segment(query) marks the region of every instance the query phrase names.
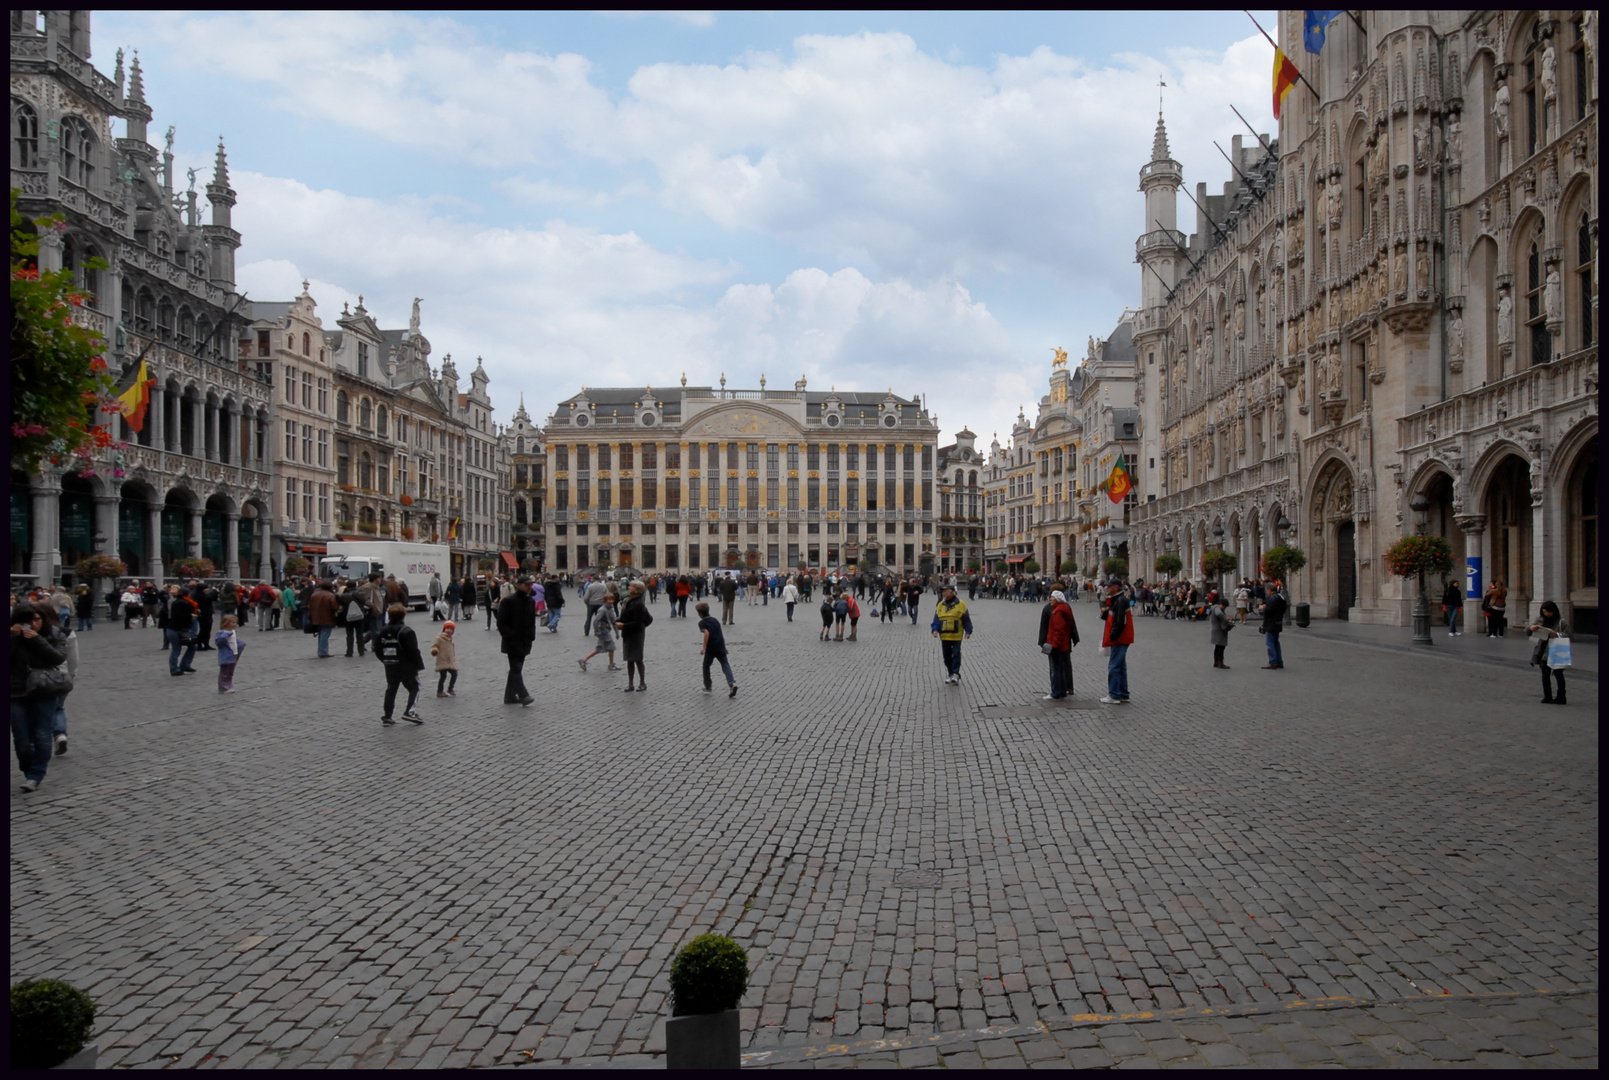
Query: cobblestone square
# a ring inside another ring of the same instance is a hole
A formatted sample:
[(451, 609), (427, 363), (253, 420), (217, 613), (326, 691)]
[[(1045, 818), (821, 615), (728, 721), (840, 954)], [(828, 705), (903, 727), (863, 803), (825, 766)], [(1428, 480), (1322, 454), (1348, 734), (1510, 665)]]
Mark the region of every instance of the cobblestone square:
[[(1538, 994), (1597, 990), (1597, 673), (1572, 673), (1569, 707), (1542, 707), (1522, 641), (1471, 640), (1419, 654), (1401, 630), (1350, 634), (1342, 623), (1286, 634), (1286, 671), (1264, 671), (1261, 641), (1250, 626), (1232, 635), (1226, 671), (1213, 671), (1205, 626), (1141, 618), (1129, 662), (1133, 704), (1103, 707), (1104, 671), (1092, 605), (1074, 605), (1084, 643), (1074, 651), (1076, 699), (1052, 706), (1035, 638), (1039, 606), (978, 599), (959, 687), (949, 687), (926, 623), (862, 621), (858, 643), (819, 643), (813, 609), (739, 605), (727, 634), (740, 693), (701, 694), (695, 629), (652, 606), (647, 693), (632, 694), (597, 661), (582, 675), (581, 606), (570, 604), (559, 635), (541, 634), (526, 669), (535, 707), (502, 706), (503, 660), (483, 621), (460, 626), (458, 697), (437, 700), (428, 670), (420, 727), (381, 728), (382, 670), (372, 658), (316, 660), (311, 636), (250, 631), (232, 697), (216, 694), (212, 654), (197, 654), (198, 676), (171, 679), (156, 634), (103, 623), (82, 636), (79, 688), (68, 698), (72, 743), (36, 794), (11, 793), (11, 977), (63, 976), (98, 999), (101, 1062), (112, 1065), (337, 1066), (662, 1061), (668, 959), (691, 936), (712, 929), (738, 938), (755, 968), (742, 1016), (747, 1053), (1077, 1023), (1078, 1017), (1239, 1008), (1277, 1010), (1248, 1020), (1180, 1016), (917, 1048), (891, 1047), (870, 1064), (1115, 1063), (1126, 1055), (1203, 1064), (1378, 1061), (1417, 1045), (1413, 1060), (1596, 1063), (1596, 1010)], [(1297, 1002), (1423, 998), (1428, 1014), (1406, 1008), (1277, 1014)], [(1502, 1009), (1434, 1000), (1512, 994)], [(436, 625), (410, 615), (426, 650)]]

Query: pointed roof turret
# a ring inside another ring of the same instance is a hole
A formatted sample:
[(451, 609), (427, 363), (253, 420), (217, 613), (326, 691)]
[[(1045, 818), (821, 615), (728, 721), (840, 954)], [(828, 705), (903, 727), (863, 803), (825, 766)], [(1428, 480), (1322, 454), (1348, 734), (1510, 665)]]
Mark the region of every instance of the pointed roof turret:
[(518, 408), (513, 418), (516, 423), (529, 423), (530, 418), (525, 405), (522, 392), (520, 396)]
[(213, 180), (213, 184), (226, 189), (229, 185), (229, 180), (227, 160), (223, 137), (221, 134), (215, 157), (215, 174)]
[(137, 50), (133, 50), (128, 93), (127, 98), (128, 103), (145, 103), (142, 71)]
[(1153, 141), (1152, 161), (1158, 162), (1171, 160), (1166, 131), (1162, 111), (1159, 105), (1158, 119)]

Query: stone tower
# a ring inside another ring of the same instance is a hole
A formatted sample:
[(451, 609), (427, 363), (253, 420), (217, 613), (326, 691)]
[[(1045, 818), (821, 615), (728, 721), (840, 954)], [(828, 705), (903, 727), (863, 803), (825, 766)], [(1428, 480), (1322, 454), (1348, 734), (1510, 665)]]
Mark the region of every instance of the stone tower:
[(1160, 308), (1180, 277), (1181, 248), (1185, 239), (1176, 229), (1177, 195), (1182, 182), (1182, 166), (1171, 159), (1163, 117), (1159, 108), (1151, 159), (1140, 171), (1139, 190), (1145, 195), (1145, 219), (1142, 232), (1137, 244), (1137, 259), (1142, 265), (1142, 309)]

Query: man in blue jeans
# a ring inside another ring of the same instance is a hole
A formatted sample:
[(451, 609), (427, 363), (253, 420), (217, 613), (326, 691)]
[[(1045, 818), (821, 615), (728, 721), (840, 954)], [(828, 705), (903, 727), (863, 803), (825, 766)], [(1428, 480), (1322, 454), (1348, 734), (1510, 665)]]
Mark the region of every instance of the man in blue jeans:
[(1278, 670), (1283, 668), (1283, 664), (1280, 637), (1285, 613), (1289, 605), (1283, 594), (1281, 583), (1276, 580), (1270, 583), (1267, 598), (1263, 610), (1263, 619), (1261, 629), (1265, 636), (1269, 662), (1264, 666), (1264, 670)]
[(1127, 680), (1126, 657), (1127, 649), (1134, 639), (1134, 627), (1129, 604), (1120, 583), (1114, 579), (1109, 582), (1103, 633), (1103, 647), (1109, 648), (1108, 673), (1108, 694), (1100, 699), (1102, 703), (1111, 704), (1127, 703), (1130, 696)]
[[(194, 673), (193, 661), (198, 643), (199, 624), (195, 602), (183, 594), (178, 584), (169, 585), (169, 594), (161, 612), (161, 624), (165, 640), (170, 648), (169, 664), (171, 676), (179, 676), (185, 673)], [(180, 650), (187, 648), (180, 661)]]

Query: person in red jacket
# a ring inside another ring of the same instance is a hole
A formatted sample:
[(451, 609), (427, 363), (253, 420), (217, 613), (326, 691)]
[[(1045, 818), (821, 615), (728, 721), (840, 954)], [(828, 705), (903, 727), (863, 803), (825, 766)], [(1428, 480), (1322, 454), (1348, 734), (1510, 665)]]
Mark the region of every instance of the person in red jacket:
[(1128, 648), (1134, 641), (1133, 619), (1128, 601), (1119, 582), (1113, 579), (1108, 585), (1102, 646), (1109, 649), (1108, 672), (1108, 693), (1100, 702), (1110, 704), (1127, 703), (1130, 697), (1127, 677), (1126, 656)]
[(1051, 689), (1045, 700), (1058, 700), (1073, 694), (1073, 680), (1070, 653), (1079, 640), (1075, 619), (1064, 592), (1059, 590), (1052, 592), (1051, 602), (1046, 607), (1040, 645), (1049, 658)]

